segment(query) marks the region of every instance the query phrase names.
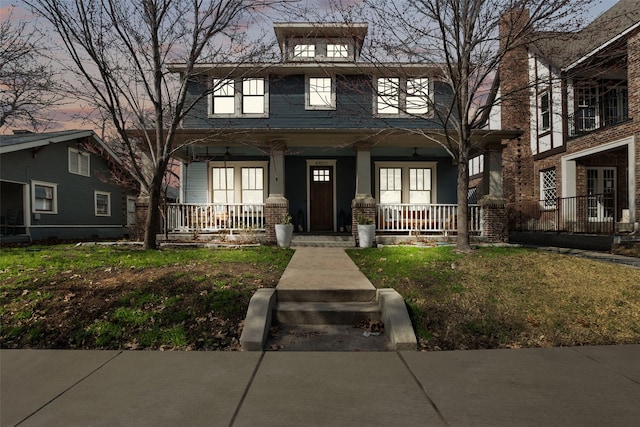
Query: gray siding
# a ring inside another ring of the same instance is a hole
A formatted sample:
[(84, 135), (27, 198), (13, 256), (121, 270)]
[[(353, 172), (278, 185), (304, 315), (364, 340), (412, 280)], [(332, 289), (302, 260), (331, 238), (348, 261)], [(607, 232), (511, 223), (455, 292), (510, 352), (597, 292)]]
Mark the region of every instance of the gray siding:
[[(3, 154), (1, 159), (2, 165), (0, 176), (2, 180), (19, 182), (27, 184), (30, 198), (32, 191), (32, 181), (41, 181), (57, 185), (57, 214), (33, 213), (33, 205), (29, 213), (32, 227), (32, 238), (39, 238), (37, 228), (43, 227), (42, 231), (47, 237), (82, 238), (103, 235), (98, 230), (104, 228), (110, 236), (121, 236), (125, 233), (124, 226), (126, 222), (126, 190), (110, 182), (109, 166), (106, 160), (94, 154), (90, 154), (90, 177), (68, 173), (68, 147), (78, 148), (74, 142), (52, 144), (37, 150), (25, 150)], [(110, 216), (95, 216), (95, 190), (110, 193)], [(22, 195), (12, 191), (11, 195), (2, 195), (3, 205), (6, 197), (19, 197), (20, 201), (10, 200), (12, 205), (18, 203), (21, 207), (27, 205), (22, 200)], [(46, 226), (54, 226), (47, 230)], [(117, 232), (113, 233), (113, 226)]]
[[(373, 113), (373, 103), (374, 99), (370, 77), (356, 76), (336, 76), (336, 110), (305, 110), (305, 75), (269, 75), (269, 118), (208, 118), (208, 99), (200, 100), (183, 123), (184, 128), (301, 128), (333, 129), (356, 128), (383, 128), (392, 127), (437, 128), (443, 127), (438, 121), (432, 119), (412, 118), (374, 118)], [(436, 102), (446, 105), (451, 99), (451, 90), (446, 85), (436, 82), (434, 92)], [(191, 83), (189, 87), (190, 99), (194, 99), (206, 89), (203, 83)]]

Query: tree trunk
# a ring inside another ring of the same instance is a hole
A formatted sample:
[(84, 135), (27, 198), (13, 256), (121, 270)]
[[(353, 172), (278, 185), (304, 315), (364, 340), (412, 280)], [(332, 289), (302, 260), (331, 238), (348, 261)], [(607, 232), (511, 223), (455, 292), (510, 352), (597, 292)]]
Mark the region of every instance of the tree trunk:
[[(157, 237), (159, 217), (159, 211), (162, 191), (162, 179), (164, 174), (157, 171), (155, 172), (151, 187), (149, 190), (149, 204), (145, 226), (144, 244), (143, 246), (145, 250), (153, 249), (153, 250), (157, 249)], [(158, 169), (163, 168), (162, 164), (165, 163), (164, 170), (166, 170), (166, 162), (160, 162)]]
[(469, 235), (468, 197), (469, 175), (468, 170), (470, 150), (470, 135), (463, 135), (460, 142), (458, 164), (457, 191), (458, 214), (457, 215), (457, 240), (456, 249), (458, 252), (469, 253), (471, 250)]

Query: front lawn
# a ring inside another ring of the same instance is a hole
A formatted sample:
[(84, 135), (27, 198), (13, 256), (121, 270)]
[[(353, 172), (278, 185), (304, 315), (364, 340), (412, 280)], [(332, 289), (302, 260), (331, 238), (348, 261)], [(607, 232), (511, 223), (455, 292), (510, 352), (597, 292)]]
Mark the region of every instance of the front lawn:
[(250, 298), (257, 288), (275, 287), (293, 252), (272, 247), (262, 247), (242, 249), (169, 249), (150, 251), (118, 246), (81, 246), (60, 245), (36, 247), (0, 249), (0, 348), (167, 349), (235, 350), (239, 348), (239, 336)]
[(640, 343), (640, 269), (532, 250), (511, 248), (482, 248), (469, 255), (458, 255), (450, 248), (385, 247), (379, 249), (349, 250), (349, 255), (377, 288), (392, 287), (402, 294), (408, 306), (422, 349), (468, 349), (538, 347)]

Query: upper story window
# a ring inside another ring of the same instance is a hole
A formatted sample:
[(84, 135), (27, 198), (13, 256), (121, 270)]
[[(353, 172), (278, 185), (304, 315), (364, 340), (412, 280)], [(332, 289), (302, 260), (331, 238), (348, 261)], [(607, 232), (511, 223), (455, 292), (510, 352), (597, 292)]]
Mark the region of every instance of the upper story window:
[(327, 58), (348, 58), (349, 56), (348, 44), (327, 44)]
[(482, 154), (469, 159), (469, 174), (470, 176), (477, 175), (483, 173), (484, 169), (484, 155)]
[(539, 127), (538, 131), (541, 132), (548, 131), (551, 126), (551, 117), (550, 96), (549, 92), (545, 90), (539, 97)]
[(76, 174), (84, 176), (90, 176), (90, 156), (88, 153), (82, 152), (76, 149), (70, 148), (68, 150), (68, 169), (70, 173)]
[(315, 77), (309, 76), (306, 80), (306, 91), (305, 96), (307, 109), (319, 109), (330, 110), (335, 109), (336, 102), (335, 79), (331, 77)]
[(293, 54), (294, 58), (315, 58), (315, 44), (295, 44)]
[(212, 80), (213, 90), (210, 97), (209, 108), (209, 116), (234, 117), (268, 117), (268, 86), (265, 78), (223, 79), (216, 78)]
[(377, 115), (423, 115), (429, 112), (430, 93), (429, 88), (430, 83), (428, 78), (411, 78), (385, 77), (376, 79), (376, 91), (375, 106), (374, 110)]

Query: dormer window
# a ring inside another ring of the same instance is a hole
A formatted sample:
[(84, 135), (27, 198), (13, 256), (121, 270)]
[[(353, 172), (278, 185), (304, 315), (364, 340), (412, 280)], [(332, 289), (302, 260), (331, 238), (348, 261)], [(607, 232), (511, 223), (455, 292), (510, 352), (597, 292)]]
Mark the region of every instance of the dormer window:
[(349, 58), (349, 50), (347, 44), (327, 44), (327, 58)]
[(296, 44), (294, 47), (294, 58), (314, 58), (315, 56), (315, 45), (313, 44)]

